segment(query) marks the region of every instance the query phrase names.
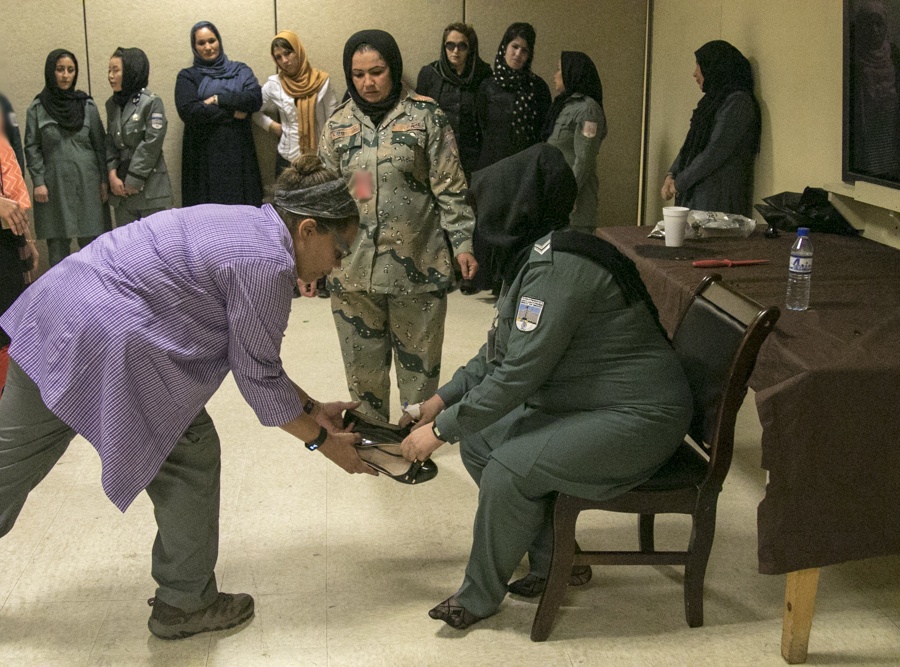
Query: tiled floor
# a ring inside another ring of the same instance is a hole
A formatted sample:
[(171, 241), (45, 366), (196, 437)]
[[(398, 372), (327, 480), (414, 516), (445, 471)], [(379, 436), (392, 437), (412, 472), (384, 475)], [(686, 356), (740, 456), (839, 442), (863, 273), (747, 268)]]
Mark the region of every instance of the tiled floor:
[[(150, 503), (143, 495), (124, 516), (102, 496), (97, 455), (79, 438), (49, 476), (32, 494), (14, 530), (0, 544), (0, 665), (523, 665), (710, 665), (783, 665), (779, 650), (784, 579), (756, 574), (756, 506), (763, 494), (765, 474), (759, 467), (759, 427), (751, 400), (741, 414), (737, 453), (720, 502), (718, 530), (707, 577), (705, 627), (689, 630), (683, 619), (680, 570), (673, 568), (596, 568), (593, 583), (568, 595), (549, 642), (537, 645), (528, 639), (535, 603), (508, 599), (499, 614), (461, 634), (427, 617), (427, 609), (457, 589), (467, 557), (477, 492), (451, 446), (438, 451), (439, 478), (423, 487), (404, 487), (385, 478), (349, 476), (277, 429), (261, 427), (229, 378), (209, 406), (223, 440), (222, 536), (218, 575), (223, 590), (255, 594), (257, 617), (243, 629), (172, 642), (157, 641), (145, 628), (154, 584), (149, 574), (150, 550), (155, 531)], [(808, 664), (814, 665), (900, 665), (900, 557), (829, 567), (822, 572)], [(337, 338), (326, 300), (297, 300), (284, 347), (285, 364), (296, 382), (322, 400), (346, 396)], [(445, 376), (470, 357), (481, 344), (493, 314), (489, 301), (452, 294), (444, 357)], [(588, 515), (579, 529), (582, 542), (630, 545), (635, 531), (631, 517)], [(680, 545), (685, 538), (685, 519), (660, 518), (658, 545)]]

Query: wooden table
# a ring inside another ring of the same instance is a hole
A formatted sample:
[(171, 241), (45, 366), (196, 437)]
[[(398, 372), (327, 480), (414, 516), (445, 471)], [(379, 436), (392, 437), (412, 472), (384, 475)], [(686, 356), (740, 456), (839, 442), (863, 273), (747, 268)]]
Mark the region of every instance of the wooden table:
[[(781, 655), (790, 663), (805, 662), (820, 567), (847, 561), (900, 553), (900, 251), (857, 237), (813, 234), (814, 256), (810, 309), (800, 313), (784, 308), (789, 253), (793, 234), (765, 240), (760, 227), (749, 239), (687, 240), (682, 248), (666, 248), (662, 240), (647, 238), (649, 227), (601, 228), (599, 236), (615, 245), (636, 264), (660, 312), (661, 320), (670, 333), (702, 275), (716, 271), (743, 293), (765, 305), (780, 305), (782, 316), (762, 348), (751, 381), (762, 426), (762, 467), (769, 471), (765, 496), (758, 508), (758, 555), (761, 574), (787, 574)], [(717, 269), (694, 269), (691, 260), (720, 259), (769, 259), (771, 264)]]

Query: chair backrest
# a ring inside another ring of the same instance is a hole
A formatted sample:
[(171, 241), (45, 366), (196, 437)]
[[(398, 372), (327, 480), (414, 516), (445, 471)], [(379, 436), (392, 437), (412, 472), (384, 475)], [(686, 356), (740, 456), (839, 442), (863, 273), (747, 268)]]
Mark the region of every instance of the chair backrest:
[(732, 456), (736, 416), (746, 394), (748, 382), (760, 348), (780, 315), (778, 307), (765, 307), (743, 295), (721, 281), (721, 275), (713, 274), (702, 280), (683, 314), (672, 339), (674, 348), (685, 370), (693, 395), (694, 413), (689, 433), (695, 442), (702, 447), (711, 458), (707, 482), (721, 486), (730, 466)]

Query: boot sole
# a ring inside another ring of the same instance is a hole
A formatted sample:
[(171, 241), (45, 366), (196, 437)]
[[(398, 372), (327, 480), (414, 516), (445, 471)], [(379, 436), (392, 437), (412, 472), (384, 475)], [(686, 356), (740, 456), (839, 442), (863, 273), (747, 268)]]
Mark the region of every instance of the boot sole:
[(196, 630), (192, 631), (188, 630), (183, 630), (175, 632), (169, 631), (168, 634), (162, 634), (154, 630), (152, 618), (148, 623), (148, 627), (151, 633), (156, 637), (163, 640), (174, 640), (181, 639), (207, 632), (213, 632), (226, 630), (234, 628), (250, 620), (255, 614), (255, 608), (251, 608), (248, 613), (237, 618), (227, 624), (215, 627)]

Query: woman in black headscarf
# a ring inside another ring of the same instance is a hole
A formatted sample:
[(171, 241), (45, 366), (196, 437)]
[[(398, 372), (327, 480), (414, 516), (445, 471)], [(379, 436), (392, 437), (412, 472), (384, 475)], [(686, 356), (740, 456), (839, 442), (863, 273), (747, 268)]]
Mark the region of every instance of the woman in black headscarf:
[(478, 168), (483, 168), (520, 151), (540, 141), (540, 132), (551, 104), (551, 94), (545, 81), (531, 71), (536, 38), (535, 29), (529, 23), (514, 23), (508, 28), (501, 41), (494, 61), (493, 76), (482, 83), (477, 97), (477, 115), (483, 138)]
[(440, 106), (447, 116), (453, 129), (459, 149), (460, 159), (468, 181), (479, 160), (481, 140), (475, 109), (475, 99), (481, 83), (491, 75), (491, 68), (479, 56), (477, 34), (472, 26), (462, 23), (452, 23), (445, 28), (442, 38), (440, 58), (420, 70), (416, 87), (417, 93), (433, 98)]
[(75, 55), (68, 50), (56, 49), (47, 56), (44, 69), (45, 87), (28, 108), (25, 138), (25, 154), (34, 187), (34, 213), (37, 238), (47, 240), (50, 266), (63, 260), (70, 252), (71, 239), (76, 238), (82, 248), (111, 227), (106, 202), (108, 193), (105, 160), (105, 135), (98, 111), (92, 99), (85, 93), (77, 89), (78, 65)]
[[(400, 447), (407, 459), (424, 461), (445, 442), (459, 443), (462, 461), (480, 489), (471, 554), (461, 589), (428, 613), (460, 630), (496, 612), (507, 592), (529, 597), (541, 594), (549, 568), (552, 542), (552, 504), (557, 491), (598, 500), (616, 496), (648, 479), (675, 451), (687, 430), (691, 414), (691, 395), (683, 370), (659, 323), (656, 310), (633, 263), (604, 240), (574, 230), (558, 231), (567, 224), (577, 191), (577, 184), (560, 150), (542, 143), (474, 174), (470, 191), (483, 239), (492, 247), (503, 282), (495, 325), (478, 354), (420, 407), (420, 421)], [(570, 585), (585, 584), (591, 577), (590, 567), (578, 566), (571, 572)], [(507, 583), (525, 554), (529, 553), (530, 574), (512, 583)]]
[(570, 226), (581, 231), (592, 233), (597, 225), (598, 192), (597, 157), (601, 144), (607, 133), (601, 81), (593, 61), (585, 53), (562, 51), (554, 82), (557, 95), (552, 105), (542, 132), (542, 139), (561, 150), (568, 164), (574, 172), (578, 186), (578, 195), (570, 220)]
[(258, 206), (262, 203), (262, 185), (252, 133), (251, 114), (260, 109), (262, 104), (261, 88), (251, 69), (243, 63), (229, 60), (225, 54), (218, 29), (207, 20), (193, 26), (190, 37), (194, 58), (193, 66), (180, 71), (176, 80), (175, 101), (178, 113), (185, 124), (183, 139), (182, 168), (182, 204), (187, 206), (203, 203), (244, 204)]
[(454, 255), (466, 280), (478, 269), (470, 248), (474, 217), (464, 198), (466, 183), (449, 120), (433, 99), (403, 92), (401, 81), (403, 61), (393, 36), (378, 29), (355, 33), (344, 46), (343, 63), (350, 101), (339, 107), (327, 122), (318, 149), (325, 166), (346, 179), (359, 206), (361, 230), (346, 261), (331, 275), (331, 299), (351, 395), (362, 402), (361, 410), (372, 417), (389, 421), (390, 367), (395, 359), (401, 403), (415, 404), (433, 393), (438, 384), (448, 292), (456, 284), (452, 260)]
[(149, 60), (141, 49), (118, 47), (109, 60), (108, 79), (114, 94), (106, 101), (107, 123), (107, 166), (111, 192), (111, 203), (115, 210), (117, 227), (170, 207), (173, 203), (171, 187), (162, 150), (167, 128), (167, 121), (162, 100), (147, 89), (150, 70)]
[(754, 158), (760, 147), (761, 119), (759, 105), (753, 93), (753, 77), (750, 63), (734, 46), (720, 39), (707, 43), (695, 52), (696, 62), (694, 77), (704, 94), (693, 113), (688, 134), (662, 186), (661, 195), (666, 201), (675, 197), (675, 204), (697, 210), (712, 211), (752, 216)]

